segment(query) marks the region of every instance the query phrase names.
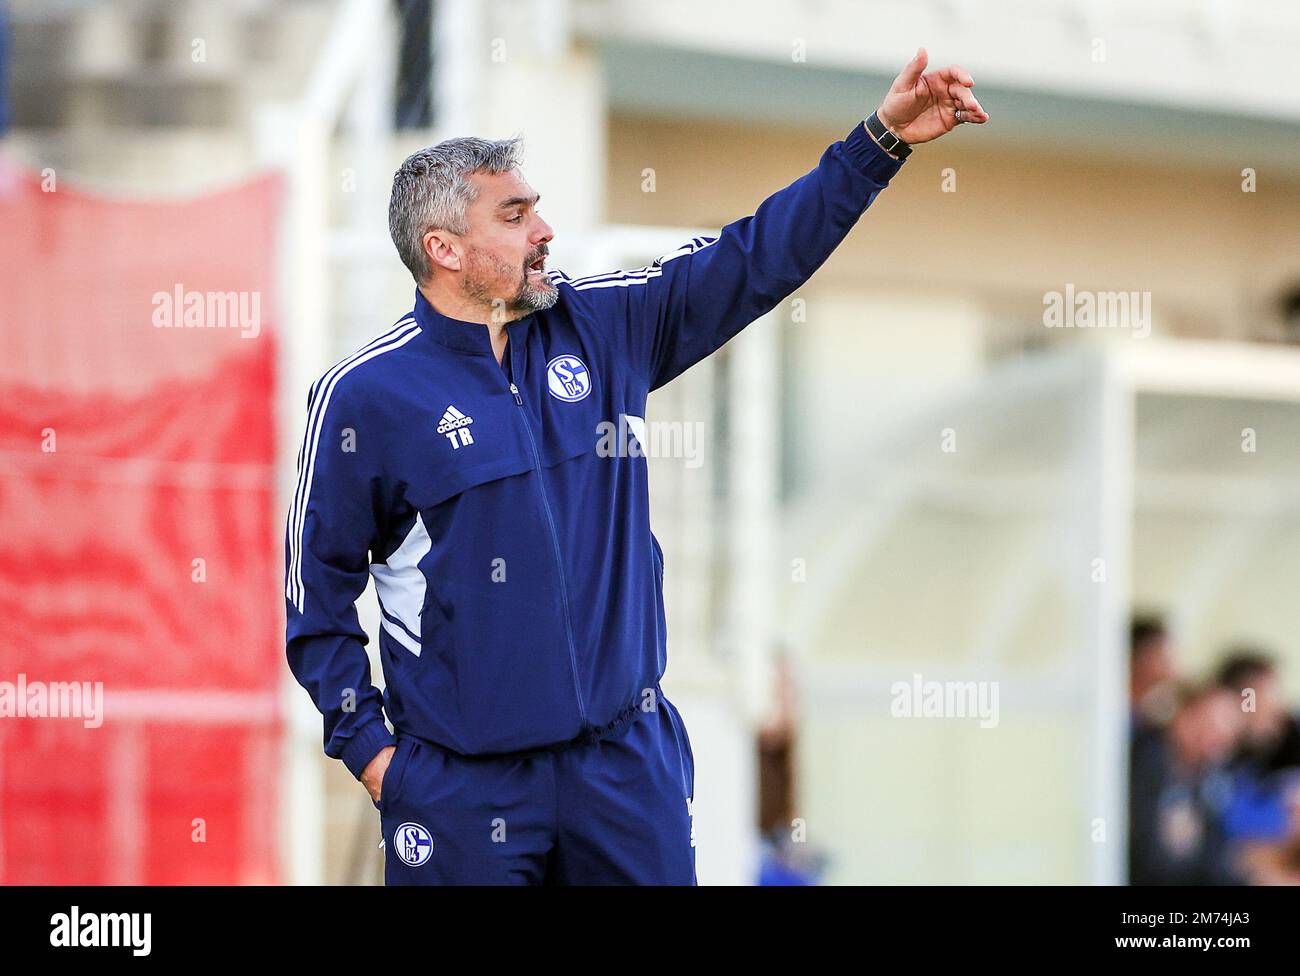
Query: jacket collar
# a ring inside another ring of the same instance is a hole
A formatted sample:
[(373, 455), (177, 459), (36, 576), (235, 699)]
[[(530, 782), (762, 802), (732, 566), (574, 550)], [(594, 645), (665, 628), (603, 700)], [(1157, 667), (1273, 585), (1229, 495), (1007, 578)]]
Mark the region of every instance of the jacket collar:
[[(446, 316), (433, 307), (417, 286), (414, 313), (415, 320), (423, 332), (440, 344), (462, 353), (494, 357), (488, 328), (485, 324), (468, 322)], [(507, 324), (507, 329), (512, 338), (531, 319), (531, 315)]]

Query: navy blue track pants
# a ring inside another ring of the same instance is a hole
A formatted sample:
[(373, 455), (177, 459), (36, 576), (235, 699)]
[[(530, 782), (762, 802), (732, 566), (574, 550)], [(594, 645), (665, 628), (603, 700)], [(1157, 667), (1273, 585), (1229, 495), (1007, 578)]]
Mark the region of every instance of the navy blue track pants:
[(695, 884), (695, 854), (691, 806), (694, 790), (694, 759), (685, 727), (675, 707), (656, 689), (653, 711), (638, 710), (627, 724), (602, 737), (556, 749), (493, 757), (467, 757), (399, 732), (397, 748), (383, 781), (379, 808), (385, 849), (385, 881), (393, 884)]

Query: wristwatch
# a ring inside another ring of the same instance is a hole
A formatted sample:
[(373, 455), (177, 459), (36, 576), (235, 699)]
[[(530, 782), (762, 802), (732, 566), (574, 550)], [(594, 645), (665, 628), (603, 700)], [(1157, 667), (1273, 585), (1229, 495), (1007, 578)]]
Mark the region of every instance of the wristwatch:
[(912, 147), (885, 126), (878, 117), (875, 111), (863, 122), (868, 131), (882, 148), (887, 152), (896, 156), (901, 160), (906, 158), (912, 153)]

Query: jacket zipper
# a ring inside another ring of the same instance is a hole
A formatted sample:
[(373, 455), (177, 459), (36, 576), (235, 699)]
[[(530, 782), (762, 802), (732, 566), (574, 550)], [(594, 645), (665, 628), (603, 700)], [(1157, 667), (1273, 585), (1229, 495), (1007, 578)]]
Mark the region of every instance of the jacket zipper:
[[(534, 458), (539, 493), (550, 530), (558, 573), (575, 694), (583, 727), (587, 725), (587, 715), (581, 690), (576, 659), (576, 649), (566, 582), (558, 533), (544, 483), (544, 476), (536, 440), (526, 416), (521, 415)], [(509, 388), (518, 407), (523, 408), (523, 401), (517, 386), (513, 380), (514, 358), (511, 354)]]

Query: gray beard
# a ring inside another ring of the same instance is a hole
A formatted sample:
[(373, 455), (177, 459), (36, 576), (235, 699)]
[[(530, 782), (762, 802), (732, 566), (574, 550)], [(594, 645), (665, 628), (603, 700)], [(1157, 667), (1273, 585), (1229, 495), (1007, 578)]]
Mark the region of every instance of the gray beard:
[[(526, 271), (519, 288), (513, 297), (504, 302), (505, 311), (512, 314), (520, 313), (527, 314), (548, 309), (555, 305), (559, 297), (558, 288), (554, 287), (534, 286), (529, 282)], [(478, 278), (471, 278), (465, 282), (465, 295), (494, 310), (498, 307), (495, 303), (502, 300), (503, 296), (495, 293)]]
[(553, 285), (549, 288), (543, 288), (533, 287), (525, 280), (524, 284), (512, 305), (515, 311), (524, 311), (533, 312), (546, 310), (555, 305), (559, 297), (558, 288)]

